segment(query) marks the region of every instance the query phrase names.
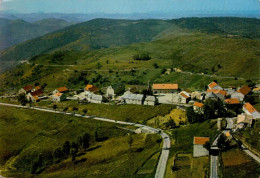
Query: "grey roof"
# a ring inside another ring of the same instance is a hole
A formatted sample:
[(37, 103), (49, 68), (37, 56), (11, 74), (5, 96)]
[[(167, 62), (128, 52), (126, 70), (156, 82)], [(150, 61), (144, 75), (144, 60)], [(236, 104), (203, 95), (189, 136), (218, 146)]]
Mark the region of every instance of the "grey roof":
[(210, 92), (206, 94), (206, 98), (217, 98), (217, 96), (212, 92)]
[(147, 96), (145, 100), (146, 101), (151, 101), (155, 102), (155, 97), (153, 96)]
[(127, 91), (127, 93), (126, 91), (122, 97), (125, 99), (136, 100), (142, 100), (144, 96), (145, 95), (139, 94), (134, 94), (129, 91)]

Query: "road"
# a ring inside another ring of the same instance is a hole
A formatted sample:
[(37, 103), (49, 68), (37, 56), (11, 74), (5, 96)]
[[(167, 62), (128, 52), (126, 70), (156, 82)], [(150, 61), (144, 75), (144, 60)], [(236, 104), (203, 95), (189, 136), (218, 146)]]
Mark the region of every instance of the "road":
[(210, 171), (210, 178), (217, 178), (218, 176), (217, 177), (218, 173), (218, 156), (215, 156), (211, 155), (210, 158), (211, 162)]
[(170, 138), (167, 134), (162, 131), (158, 129), (153, 128), (145, 125), (128, 122), (112, 120), (112, 119), (103, 118), (94, 116), (89, 116), (83, 115), (60, 111), (55, 111), (50, 109), (46, 109), (35, 107), (33, 108), (26, 106), (17, 105), (4, 103), (0, 103), (0, 105), (21, 108), (31, 109), (45, 112), (49, 112), (53, 113), (62, 114), (72, 115), (78, 117), (82, 117), (101, 121), (114, 123), (124, 125), (130, 125), (134, 126), (148, 130), (152, 133), (160, 133), (161, 136), (163, 140), (163, 146), (159, 161), (156, 171), (155, 178), (163, 178), (166, 170), (167, 161), (168, 161), (170, 146), (171, 148)]

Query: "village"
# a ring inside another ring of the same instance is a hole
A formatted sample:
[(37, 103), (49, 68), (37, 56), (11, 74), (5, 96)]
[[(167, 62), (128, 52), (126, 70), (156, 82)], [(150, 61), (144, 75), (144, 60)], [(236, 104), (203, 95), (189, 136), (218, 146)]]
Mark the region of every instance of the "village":
[(73, 91), (64, 86), (56, 89), (51, 92), (47, 93), (44, 92), (42, 87), (38, 85), (34, 87), (32, 85), (28, 85), (20, 89), (18, 93), (19, 96), (24, 95), (27, 102), (31, 102), (36, 103), (42, 100), (50, 100), (55, 103), (70, 100), (74, 100), (82, 104), (86, 103), (105, 104), (113, 104), (120, 105), (124, 104), (147, 105), (153, 106), (160, 104), (170, 104), (185, 107), (193, 106), (193, 111), (199, 114), (204, 114), (204, 102), (209, 99), (223, 102), (225, 106), (226, 110), (230, 110), (237, 115), (235, 118), (237, 128), (250, 127), (255, 119), (260, 119), (260, 113), (255, 109), (251, 103), (245, 101), (246, 97), (251, 93), (260, 93), (260, 88), (258, 84), (253, 89), (245, 85), (237, 89), (232, 87), (228, 88), (223, 88), (214, 81), (207, 85), (208, 89), (205, 91), (197, 91), (191, 92), (187, 90), (181, 90), (177, 84), (154, 84), (150, 87), (143, 87), (133, 86), (125, 89), (125, 85), (117, 85), (105, 87), (100, 89), (94, 85), (88, 84), (80, 91)]

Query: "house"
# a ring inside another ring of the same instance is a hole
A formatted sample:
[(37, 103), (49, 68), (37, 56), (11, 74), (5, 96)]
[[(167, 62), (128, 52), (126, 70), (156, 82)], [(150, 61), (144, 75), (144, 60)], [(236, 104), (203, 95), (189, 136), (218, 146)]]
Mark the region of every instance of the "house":
[(209, 137), (194, 137), (193, 144), (193, 157), (198, 157), (205, 156), (209, 155), (209, 151), (205, 148), (204, 147), (205, 143), (208, 142), (209, 142)]
[(144, 96), (145, 95), (139, 94), (134, 94), (129, 91), (126, 91), (122, 97), (123, 102), (127, 104), (134, 104), (141, 105), (143, 104)]
[(112, 98), (116, 97), (115, 96), (115, 92), (113, 88), (111, 87), (113, 86), (108, 86), (110, 87), (107, 87), (106, 91), (106, 95), (105, 96)]
[(246, 127), (251, 127), (253, 123), (254, 118), (250, 115), (245, 114), (241, 114), (237, 116), (237, 120), (236, 127), (240, 129)]
[(231, 98), (235, 98), (239, 99), (240, 102), (242, 102), (247, 94), (251, 92), (251, 90), (248, 86), (244, 86), (238, 90), (233, 94), (232, 93)]
[(110, 98), (114, 99), (116, 95), (119, 95), (124, 93), (125, 91), (125, 86), (122, 84), (118, 84), (111, 86), (107, 87), (105, 93), (106, 93), (105, 96)]
[(97, 95), (93, 93), (88, 96), (88, 101), (91, 103), (96, 103), (101, 104), (103, 101), (103, 96), (101, 95)]
[(53, 91), (53, 94), (58, 93), (65, 93), (69, 91), (67, 87), (63, 86), (63, 87), (58, 88)]
[(63, 93), (55, 93), (52, 97), (52, 101), (55, 102), (59, 102), (67, 100), (66, 99), (66, 95)]
[(256, 87), (258, 88), (254, 88), (253, 91), (255, 93), (260, 93), (260, 87)]
[(206, 99), (211, 98), (211, 99), (215, 98), (218, 99), (216, 98), (223, 100), (224, 100), (227, 94), (227, 92), (223, 90), (213, 89), (209, 89), (205, 92), (207, 93), (206, 95)]
[(199, 113), (203, 113), (203, 108), (204, 104), (203, 103), (195, 102), (193, 105), (193, 109), (194, 111)]
[(84, 91), (87, 91), (95, 93), (96, 92), (99, 90), (98, 88), (90, 84), (86, 85), (86, 87), (84, 89)]
[(179, 103), (187, 104), (189, 102), (190, 98), (190, 94), (188, 92), (184, 91), (183, 91), (178, 95), (180, 96)]
[(228, 105), (234, 105), (241, 104), (239, 100), (236, 98), (230, 98), (223, 101)]
[(33, 90), (33, 86), (29, 85), (26, 86), (22, 88), (18, 91), (18, 94), (27, 94), (32, 91), (30, 90)]
[(178, 84), (153, 84), (152, 89), (153, 89), (153, 93), (156, 94), (160, 95), (161, 94), (169, 94), (176, 93), (178, 90)]
[(211, 82), (208, 86), (209, 90), (210, 89), (222, 90), (224, 89), (215, 82)]
[(146, 96), (144, 103), (144, 105), (149, 105), (154, 106), (156, 104), (156, 100), (155, 96), (148, 96), (150, 95)]
[(26, 95), (28, 101), (36, 102), (40, 101), (40, 97), (43, 96), (43, 91), (41, 90), (37, 90), (37, 91), (29, 93)]
[(191, 97), (192, 101), (194, 99), (200, 100), (203, 100), (203, 95), (198, 91), (193, 92), (191, 93)]
[(260, 113), (248, 102), (249, 103), (245, 103), (242, 109), (243, 109), (243, 110), (246, 114), (250, 115), (255, 119), (259, 119), (260, 117)]

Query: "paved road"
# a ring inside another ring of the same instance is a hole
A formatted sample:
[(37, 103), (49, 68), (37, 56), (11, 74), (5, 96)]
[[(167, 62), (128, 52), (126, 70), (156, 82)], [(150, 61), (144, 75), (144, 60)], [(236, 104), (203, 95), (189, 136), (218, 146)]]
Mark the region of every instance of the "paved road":
[(162, 131), (158, 129), (153, 128), (145, 125), (128, 122), (112, 120), (112, 119), (103, 118), (94, 116), (86, 116), (78, 114), (68, 113), (69, 112), (55, 111), (50, 109), (36, 108), (38, 107), (31, 108), (27, 106), (13, 105), (15, 104), (0, 103), (0, 105), (7, 106), (22, 108), (37, 110), (45, 112), (57, 113), (62, 114), (72, 115), (77, 117), (81, 117), (107, 122), (115, 123), (125, 125), (132, 125), (143, 129), (148, 130), (152, 133), (160, 133), (160, 134), (163, 139), (163, 145), (162, 152), (160, 157), (159, 162), (157, 166), (155, 177), (158, 178), (163, 178), (166, 170), (167, 161), (168, 161), (169, 152), (170, 146), (171, 148), (170, 138), (167, 134)]
[(210, 171), (210, 178), (217, 178), (218, 176), (217, 177), (218, 173), (218, 156), (215, 156), (211, 155), (210, 158), (211, 162)]

